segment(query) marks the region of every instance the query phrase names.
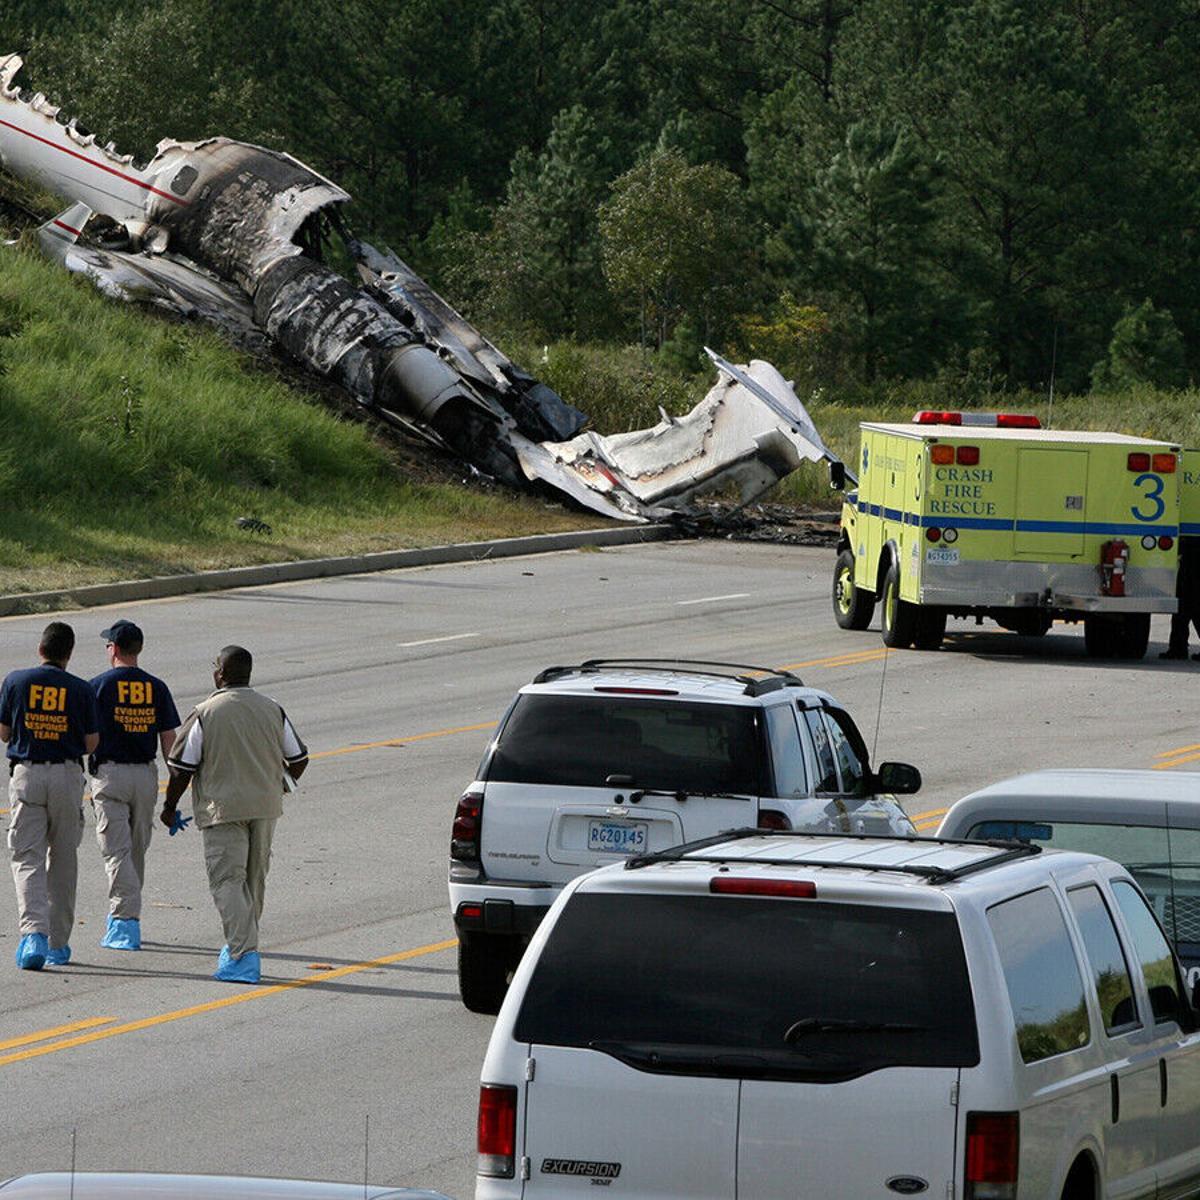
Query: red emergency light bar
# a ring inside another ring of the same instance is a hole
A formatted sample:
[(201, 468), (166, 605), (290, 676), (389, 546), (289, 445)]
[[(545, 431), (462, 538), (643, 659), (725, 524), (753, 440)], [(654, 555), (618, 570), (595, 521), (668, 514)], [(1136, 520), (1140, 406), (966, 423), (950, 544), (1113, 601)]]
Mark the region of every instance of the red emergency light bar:
[(976, 413), (953, 411), (922, 410), (915, 413), (913, 417), (913, 423), (924, 424), (983, 426), (1006, 428), (1041, 429), (1040, 419), (1035, 414), (1001, 413)]
[(817, 894), (816, 884), (811, 881), (804, 881), (750, 877), (738, 877), (721, 875), (710, 879), (709, 891), (714, 894), (747, 895), (800, 898), (815, 898)]

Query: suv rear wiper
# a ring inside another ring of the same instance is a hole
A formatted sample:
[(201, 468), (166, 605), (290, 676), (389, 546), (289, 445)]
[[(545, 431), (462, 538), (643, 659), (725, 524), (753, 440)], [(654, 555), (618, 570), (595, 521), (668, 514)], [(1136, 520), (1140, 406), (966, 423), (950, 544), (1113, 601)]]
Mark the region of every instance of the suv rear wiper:
[(747, 795), (722, 791), (694, 790), (681, 789), (675, 790), (662, 790), (648, 788), (632, 790), (629, 796), (630, 803), (637, 803), (645, 796), (663, 796), (672, 798), (681, 803), (686, 801), (691, 797), (702, 799), (718, 798), (748, 800), (753, 798)]
[(917, 1024), (893, 1022), (872, 1022), (859, 1020), (810, 1016), (801, 1018), (792, 1024), (783, 1035), (784, 1043), (791, 1044), (807, 1034), (833, 1032), (910, 1032), (927, 1031), (929, 1027)]
[(588, 1043), (588, 1048), (617, 1058), (629, 1064), (654, 1068), (685, 1067), (761, 1067), (766, 1062), (761, 1056), (745, 1052), (735, 1047), (695, 1046), (683, 1044), (628, 1042), (609, 1040), (598, 1040)]

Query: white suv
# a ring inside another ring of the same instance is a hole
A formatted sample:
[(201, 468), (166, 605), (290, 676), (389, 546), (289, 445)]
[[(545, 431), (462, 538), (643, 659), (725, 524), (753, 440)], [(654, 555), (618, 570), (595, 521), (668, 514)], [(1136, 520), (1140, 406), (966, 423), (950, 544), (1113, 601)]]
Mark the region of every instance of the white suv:
[(459, 943), (459, 982), (463, 1002), (472, 1011), (496, 1013), (526, 943), (564, 883), (597, 866), (738, 827), (908, 834), (915, 830), (890, 793), (913, 793), (920, 787), (920, 774), (907, 764), (886, 763), (872, 773), (865, 744), (852, 719), (831, 695), (808, 687), (790, 673), (733, 664), (646, 660), (593, 660), (577, 666), (547, 668), (517, 694), (489, 745), (475, 779), (457, 804), (450, 847), (449, 892)]
[(862, 1198), (925, 1193), (940, 1200), (1054, 1200), (1195, 1195), (1200, 1185), (1200, 1033), (1177, 963), (1146, 900), (1124, 867), (1097, 856), (1002, 842), (983, 843), (742, 831), (591, 873), (569, 884), (530, 943), (496, 1022), (481, 1075), (476, 1200), (577, 1196), (608, 1182), (625, 1198)]

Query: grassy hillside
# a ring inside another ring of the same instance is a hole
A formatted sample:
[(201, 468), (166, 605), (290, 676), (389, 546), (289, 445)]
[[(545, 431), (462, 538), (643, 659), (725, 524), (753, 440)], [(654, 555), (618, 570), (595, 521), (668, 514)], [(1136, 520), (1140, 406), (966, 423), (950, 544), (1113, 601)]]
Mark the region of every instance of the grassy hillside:
[[(206, 328), (151, 318), (142, 311), (104, 300), (91, 287), (19, 248), (0, 246), (0, 589), (1, 593), (188, 570), (551, 531), (595, 523), (585, 516), (505, 493), (486, 494), (442, 483), (413, 483), (396, 468), (389, 451), (363, 426), (346, 420), (243, 359)], [(239, 516), (252, 516), (272, 526), (271, 536), (244, 532), (234, 522)]]

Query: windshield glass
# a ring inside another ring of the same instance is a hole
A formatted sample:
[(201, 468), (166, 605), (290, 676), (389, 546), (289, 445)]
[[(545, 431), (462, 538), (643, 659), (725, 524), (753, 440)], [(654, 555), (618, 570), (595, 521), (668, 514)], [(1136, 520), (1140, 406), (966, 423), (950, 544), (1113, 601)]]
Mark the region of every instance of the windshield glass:
[(632, 787), (695, 792), (716, 791), (760, 796), (763, 757), (756, 707), (657, 700), (648, 698), (615, 696), (522, 695), (515, 706), (492, 757), (487, 776), (489, 781), (571, 786), (604, 787), (608, 775), (629, 775)]
[(806, 900), (697, 895), (578, 895), (564, 909), (538, 962), (517, 1019), (515, 1037), (522, 1042), (603, 1049), (645, 1069), (743, 1076), (851, 1076), (887, 1066), (967, 1066), (978, 1061), (973, 1005), (957, 922), (953, 914)]

